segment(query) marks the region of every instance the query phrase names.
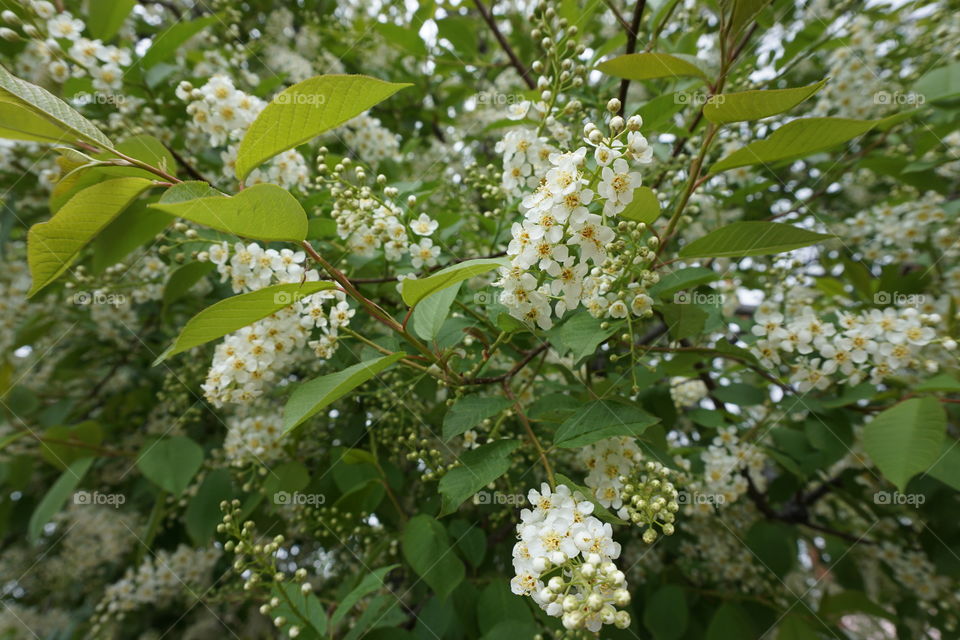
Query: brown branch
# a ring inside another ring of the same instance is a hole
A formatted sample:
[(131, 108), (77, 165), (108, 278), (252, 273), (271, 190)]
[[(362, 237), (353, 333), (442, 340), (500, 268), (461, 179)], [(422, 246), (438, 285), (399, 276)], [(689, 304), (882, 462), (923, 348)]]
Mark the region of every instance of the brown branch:
[(523, 359), (518, 362), (507, 373), (496, 376), (474, 378), (462, 381), (463, 385), (478, 385), (496, 383), (507, 382), (521, 370), (540, 353), (546, 350), (550, 346), (547, 341), (537, 347), (527, 352)]
[(509, 58), (511, 63), (521, 76), (529, 89), (535, 89), (536, 85), (529, 71), (523, 64), (517, 56), (501, 32), (489, 10), (481, 0), (473, 0), (483, 19), (488, 25), (501, 47)]
[[(647, 0), (638, 0), (634, 10), (631, 23), (627, 32), (627, 39), (625, 52), (627, 55), (635, 53), (638, 36), (638, 32)], [(620, 85), (619, 98), (621, 106), (620, 111), (621, 116), (625, 113), (626, 98), (630, 82), (628, 78), (623, 78)]]

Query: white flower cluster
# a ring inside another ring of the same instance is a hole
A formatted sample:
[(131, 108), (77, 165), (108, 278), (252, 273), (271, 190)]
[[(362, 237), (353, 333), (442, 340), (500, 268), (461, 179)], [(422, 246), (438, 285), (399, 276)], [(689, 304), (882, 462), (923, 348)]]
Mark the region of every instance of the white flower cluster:
[(222, 553), (216, 548), (195, 549), (181, 544), (174, 552), (163, 550), (146, 559), (135, 571), (130, 567), (122, 579), (107, 588), (103, 600), (97, 605), (97, 613), (104, 617), (132, 611), (142, 606), (162, 606), (169, 603), (187, 590), (198, 591), (209, 582), (211, 570)]
[(235, 466), (241, 467), (253, 463), (265, 464), (278, 459), (282, 453), (283, 418), (279, 412), (245, 417), (233, 416), (228, 420), (228, 431), (224, 444), (224, 449), (227, 459)]
[[(187, 110), (197, 131), (206, 137), (210, 145), (216, 147), (228, 146), (221, 154), (225, 176), (233, 177), (239, 143), (248, 128), (266, 105), (264, 101), (235, 87), (231, 78), (223, 73), (213, 75), (201, 88), (194, 88), (188, 81), (181, 82), (176, 91), (177, 96), (188, 103)], [(273, 183), (287, 188), (307, 186), (309, 179), (309, 172), (303, 156), (294, 148), (279, 154), (260, 167), (253, 170), (245, 180), (246, 184)]]
[(867, 260), (882, 263), (907, 262), (914, 259), (918, 250), (928, 243), (932, 244), (938, 253), (937, 258), (954, 258), (960, 254), (956, 240), (958, 232), (955, 218), (951, 218), (944, 209), (945, 200), (942, 195), (931, 191), (918, 199), (914, 199), (895, 205), (885, 203), (859, 212), (843, 225), (843, 236), (848, 242), (857, 246)]
[[(346, 241), (353, 254), (365, 257), (372, 257), (381, 249), (387, 262), (397, 262), (409, 254), (412, 266), (416, 269), (435, 266), (442, 249), (431, 237), (438, 229), (439, 223), (424, 212), (415, 218), (405, 213), (391, 198), (397, 191), (389, 186), (384, 191), (385, 198), (374, 197), (367, 187), (362, 189), (359, 195), (347, 194), (337, 188), (331, 191), (337, 198), (331, 215), (337, 223), (338, 236)], [(416, 205), (416, 198), (410, 198), (407, 205)]]
[(939, 600), (940, 606), (951, 606), (948, 601), (953, 600), (952, 607), (956, 607), (957, 594), (952, 590), (952, 580), (948, 577), (937, 573), (936, 567), (922, 551), (904, 549), (891, 542), (885, 542), (880, 546), (864, 547), (863, 551), (888, 565), (894, 575), (896, 582), (904, 588), (911, 590), (919, 599), (926, 602), (929, 607), (937, 606)]
[[(641, 175), (631, 169), (630, 163), (648, 164), (652, 157), (652, 149), (639, 131), (642, 120), (635, 115), (626, 123), (618, 116), (611, 121), (612, 138), (605, 138), (591, 122), (585, 128), (585, 142), (593, 148), (594, 169), (588, 166), (586, 145), (572, 152), (558, 152), (528, 129), (508, 132), (499, 146), (504, 158), (504, 187), (508, 191), (536, 186), (536, 190), (522, 198), (520, 206), (525, 221), (513, 223), (507, 252), (512, 264), (500, 270), (501, 303), (517, 318), (547, 331), (553, 324), (552, 315), (559, 317), (583, 304), (594, 317), (626, 318), (631, 311), (640, 317), (651, 313), (652, 300), (637, 282), (618, 287), (617, 282), (623, 279), (623, 266), (608, 265), (608, 248), (618, 235), (606, 223), (624, 210), (632, 201), (635, 189), (641, 185)], [(641, 264), (650, 257), (643, 246), (641, 251), (629, 256), (630, 264)]]
[(671, 397), (675, 405), (679, 408), (696, 406), (703, 399), (708, 395), (708, 390), (706, 385), (701, 379), (697, 378), (673, 377), (670, 381), (670, 391)]
[(353, 118), (336, 131), (339, 136), (348, 147), (352, 149), (363, 162), (374, 167), (384, 160), (399, 159), (400, 137), (382, 125), (380, 120), (365, 113)]
[[(355, 311), (349, 307), (342, 291), (326, 290), (301, 298), (277, 301), (292, 303), (279, 311), (229, 335), (217, 346), (208, 376), (202, 387), (207, 399), (218, 408), (225, 403), (248, 404), (263, 393), (265, 386), (276, 379), (277, 375), (303, 356), (303, 347), (308, 344), (319, 358), (329, 358), (337, 348), (338, 328), (348, 325)], [(232, 256), (228, 243), (211, 246), (210, 250), (198, 257), (213, 262), (224, 280), (230, 279), (235, 292), (252, 291), (271, 284), (320, 280), (316, 270), (304, 271), (305, 253), (287, 250), (266, 249), (255, 243), (234, 245)], [(310, 341), (311, 331), (316, 328), (322, 330), (319, 338)], [(327, 311), (324, 304), (335, 299), (337, 303)]]
[(616, 437), (601, 440), (580, 449), (578, 453), (578, 461), (589, 471), (583, 483), (592, 490), (598, 502), (606, 508), (621, 509), (623, 505), (620, 494), (624, 483), (619, 478), (632, 475), (634, 467), (634, 460), (641, 452), (631, 437)]
[(787, 357), (792, 358), (790, 382), (798, 392), (805, 393), (813, 389), (824, 390), (834, 384), (856, 385), (868, 378), (874, 384), (880, 384), (885, 378), (907, 370), (925, 367), (927, 363), (919, 359), (920, 349), (935, 340), (937, 334), (931, 326), (941, 322), (937, 314), (921, 314), (915, 307), (872, 309), (858, 313), (838, 311), (836, 324), (825, 319), (813, 307), (801, 306), (789, 321), (772, 303), (762, 303), (754, 315), (756, 323), (751, 330), (759, 339), (750, 347), (765, 367), (774, 368), (784, 364)]
[(752, 444), (741, 442), (737, 435), (737, 428), (733, 426), (719, 428), (717, 435), (700, 457), (704, 463), (703, 484), (695, 483), (690, 486), (692, 498), (686, 508), (687, 513), (699, 512), (704, 514), (713, 513), (715, 506), (723, 507), (734, 502), (748, 490), (749, 484), (742, 471), (746, 471), (750, 476), (750, 480), (762, 491), (766, 486), (766, 480), (762, 473), (765, 462), (762, 452)]
[[(513, 563), (516, 575), (511, 579), (511, 590), (518, 595), (529, 595), (549, 615), (561, 618), (566, 629), (586, 628), (596, 633), (605, 624), (614, 624), (620, 629), (630, 625), (630, 613), (617, 607), (625, 607), (630, 600), (625, 577), (612, 561), (620, 556), (620, 545), (612, 539), (612, 527), (592, 516), (593, 504), (561, 484), (553, 491), (545, 482), (539, 491), (531, 489), (527, 497), (533, 509), (523, 509), (517, 531), (519, 539), (513, 550)], [(544, 584), (541, 575), (554, 568), (561, 570)]]
[(830, 80), (818, 94), (818, 100), (812, 112), (816, 117), (829, 115), (863, 119), (874, 117), (890, 109), (893, 93), (885, 91), (887, 84), (881, 80), (878, 74), (882, 66), (878, 63), (877, 45), (874, 38), (877, 23), (865, 16), (855, 17), (849, 27), (848, 45), (833, 49), (828, 58), (829, 69), (826, 75)]

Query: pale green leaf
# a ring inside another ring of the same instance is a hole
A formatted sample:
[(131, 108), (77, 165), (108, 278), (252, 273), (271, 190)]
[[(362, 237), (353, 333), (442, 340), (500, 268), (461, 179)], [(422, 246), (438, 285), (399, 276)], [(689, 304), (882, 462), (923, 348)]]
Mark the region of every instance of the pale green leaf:
[(203, 462), (204, 453), (199, 444), (184, 436), (174, 436), (149, 442), (144, 447), (137, 459), (136, 464), (141, 473), (159, 487), (175, 496), (179, 495), (185, 490)]
[(266, 317), (306, 297), (318, 292), (334, 288), (336, 284), (326, 281), (310, 281), (301, 283), (293, 283), (274, 285), (224, 299), (205, 309), (193, 317), (183, 328), (174, 343), (158, 358), (155, 364), (184, 351), (231, 333)]
[(451, 406), (444, 417), (442, 432), (444, 441), (448, 441), (468, 430), (478, 426), (484, 420), (498, 414), (513, 404), (509, 399), (502, 397), (485, 397), (472, 395), (463, 397)]
[(144, 68), (149, 68), (173, 56), (180, 47), (188, 40), (208, 26), (218, 23), (220, 19), (218, 15), (210, 15), (190, 21), (181, 21), (158, 33), (154, 38), (150, 47), (139, 61), (138, 64)]
[(767, 164), (784, 160), (795, 159), (823, 151), (862, 135), (880, 124), (884, 120), (859, 120), (831, 117), (803, 118), (791, 121), (777, 129), (763, 140), (756, 141), (731, 153), (710, 167), (710, 173), (715, 174), (729, 169), (757, 164)]
[(437, 337), (443, 324), (450, 312), (450, 308), (459, 292), (461, 283), (456, 285), (436, 292), (428, 296), (417, 305), (412, 314), (412, 324), (415, 333), (424, 340), (431, 341)]
[[(180, 201), (172, 201), (165, 196), (151, 207), (181, 218), (221, 231), (249, 238), (268, 241), (302, 241), (306, 238), (308, 226), (306, 214), (298, 200), (287, 191), (276, 185), (263, 183), (248, 188), (231, 197), (225, 196), (202, 197)], [(170, 196), (172, 198), (182, 198), (185, 188)], [(198, 189), (195, 184), (189, 189)]]
[(362, 75), (325, 75), (314, 77), (293, 85), (276, 96), (264, 109), (248, 129), (238, 149), (235, 169), (237, 178), (242, 181), (259, 165), (282, 152), (300, 145), (364, 112), (404, 88), (412, 85), (408, 83), (392, 83)]
[(402, 298), (407, 305), (412, 307), (428, 296), (435, 292), (494, 269), (509, 264), (505, 258), (484, 258), (464, 261), (443, 269), (423, 279), (405, 279), (402, 284)]
[(621, 217), (625, 219), (644, 223), (649, 225), (659, 217), (660, 213), (660, 205), (656, 195), (649, 187), (641, 186), (636, 189), (633, 194), (633, 199), (619, 215)]
[(698, 65), (695, 58), (687, 55), (645, 52), (621, 55), (598, 64), (597, 69), (606, 74), (621, 78), (633, 80), (642, 80), (662, 78), (698, 77), (706, 80), (706, 74)]
[(117, 33), (136, 4), (136, 0), (90, 0), (86, 23), (88, 29), (93, 37), (107, 42)]
[(445, 516), (457, 510), (461, 504), (487, 485), (506, 473), (513, 462), (509, 456), (519, 445), (519, 440), (498, 440), (465, 452), (460, 457), (461, 464), (446, 472), (440, 480), (438, 489), (443, 498), (440, 516)]
[(827, 80), (822, 81), (803, 87), (768, 90), (756, 90), (734, 93), (719, 94), (711, 97), (704, 106), (703, 114), (708, 121), (718, 124), (757, 120), (787, 111), (806, 100), (822, 88)]
[(678, 253), (685, 258), (728, 257), (743, 257), (775, 254), (815, 244), (832, 237), (788, 224), (762, 221), (742, 221), (729, 224), (713, 231), (683, 246)]
[[(55, 141), (66, 143), (82, 141), (98, 147), (109, 147), (113, 144), (100, 130), (66, 103), (40, 87), (13, 76), (6, 68), (0, 65), (0, 103), (15, 104), (23, 107), (62, 130), (62, 136)], [(5, 118), (0, 125), (0, 129), (7, 127)]]
[(168, 305), (181, 298), (198, 282), (206, 275), (215, 269), (215, 265), (210, 262), (191, 262), (179, 267), (171, 273), (165, 285), (163, 296), (163, 304)]
[(879, 414), (863, 428), (863, 447), (885, 477), (903, 491), (908, 481), (917, 473), (928, 471), (940, 458), (946, 427), (946, 414), (937, 399), (930, 397), (908, 399)]
[(561, 424), (554, 435), (554, 446), (561, 448), (578, 448), (606, 438), (617, 436), (639, 436), (649, 427), (659, 422), (658, 418), (647, 413), (638, 407), (602, 400), (598, 400), (584, 406)]
[(960, 95), (960, 62), (955, 62), (929, 71), (919, 78), (914, 86), (914, 101), (918, 103), (921, 98), (925, 101), (933, 101), (952, 98)]
[(49, 522), (68, 500), (95, 459), (88, 457), (76, 460), (65, 470), (44, 496), (31, 515), (27, 528), (27, 537), (32, 542), (36, 542), (42, 534), (44, 525)]
[(336, 373), (322, 376), (301, 384), (293, 391), (284, 409), (284, 433), (287, 433), (321, 410), (347, 393), (370, 379), (405, 356), (402, 351), (362, 362)]
[(33, 295), (55, 279), (75, 261), (83, 249), (135, 199), (152, 185), (152, 181), (141, 178), (118, 178), (96, 184), (76, 194), (49, 221), (33, 225), (28, 234), (28, 260), (33, 281), (29, 295)]

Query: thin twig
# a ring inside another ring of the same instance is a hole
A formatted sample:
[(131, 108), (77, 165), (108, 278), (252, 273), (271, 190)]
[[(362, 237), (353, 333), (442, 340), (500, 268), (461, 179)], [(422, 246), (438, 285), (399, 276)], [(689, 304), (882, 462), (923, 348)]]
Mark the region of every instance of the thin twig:
[(474, 0), (475, 4), (483, 19), (488, 25), (501, 47), (509, 58), (511, 63), (521, 76), (529, 89), (535, 89), (536, 85), (529, 71), (517, 56), (497, 26), (495, 20), (488, 9), (481, 0)]

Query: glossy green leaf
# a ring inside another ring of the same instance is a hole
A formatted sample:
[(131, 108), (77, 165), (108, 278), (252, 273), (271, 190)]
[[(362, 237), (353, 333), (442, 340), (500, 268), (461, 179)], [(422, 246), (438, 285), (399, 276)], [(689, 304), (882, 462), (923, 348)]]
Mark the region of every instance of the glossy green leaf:
[(226, 335), (264, 318), (306, 297), (318, 292), (334, 288), (336, 284), (326, 281), (309, 281), (309, 282), (274, 285), (221, 300), (197, 314), (184, 326), (174, 343), (157, 360), (155, 364), (194, 347)]
[(685, 258), (730, 257), (743, 257), (776, 254), (812, 245), (832, 237), (788, 224), (758, 221), (742, 221), (732, 223), (715, 230), (683, 246), (678, 253)]
[(414, 332), (421, 338), (428, 341), (434, 340), (438, 335), (444, 322), (449, 315), (451, 306), (455, 300), (462, 283), (457, 283), (456, 285), (433, 293), (421, 301), (415, 308), (412, 315), (412, 324)]
[(655, 194), (649, 187), (641, 186), (634, 190), (633, 199), (619, 215), (621, 217), (628, 220), (650, 224), (658, 218), (661, 212), (659, 202)]
[(419, 279), (405, 279), (402, 284), (402, 298), (407, 305), (412, 307), (431, 294), (473, 277), (479, 275), (508, 264), (508, 260), (501, 258), (484, 258), (464, 261), (443, 269), (425, 278)]
[(822, 81), (803, 87), (767, 90), (754, 90), (742, 92), (721, 94), (711, 97), (704, 106), (703, 113), (708, 121), (718, 124), (757, 120), (785, 112), (803, 102), (818, 91), (826, 84), (827, 80)]
[(287, 433), (321, 410), (347, 393), (370, 379), (405, 356), (402, 351), (361, 362), (339, 372), (319, 377), (297, 386), (288, 400), (284, 409), (284, 432)]
[(465, 452), (460, 457), (460, 465), (446, 472), (440, 480), (438, 489), (443, 499), (443, 503), (440, 516), (445, 516), (457, 510), (459, 506), (485, 486), (505, 474), (513, 463), (509, 456), (519, 445), (519, 440), (498, 440)]
[(918, 473), (926, 471), (939, 459), (946, 429), (946, 413), (936, 398), (926, 397), (906, 400), (879, 414), (863, 428), (863, 448), (885, 477), (903, 491), (911, 478)]
[(299, 201), (286, 190), (276, 185), (264, 183), (252, 186), (233, 196), (215, 196), (176, 201), (170, 199), (184, 197), (186, 189), (199, 189), (195, 184), (188, 187), (174, 187), (178, 190), (168, 198), (167, 194), (150, 207), (217, 230), (249, 238), (268, 241), (302, 241), (306, 238), (308, 226), (306, 214)]
[(612, 76), (634, 80), (642, 80), (662, 78), (698, 77), (706, 80), (706, 75), (693, 57), (679, 54), (656, 53), (648, 52), (621, 55), (600, 63), (597, 67), (599, 71)]
[(325, 75), (314, 77), (291, 86), (276, 96), (264, 109), (248, 129), (238, 149), (235, 169), (237, 178), (242, 181), (258, 166), (279, 153), (298, 146), (364, 112), (402, 89), (413, 85), (409, 83), (392, 83), (361, 75)]
[(81, 191), (74, 196), (49, 221), (33, 225), (28, 234), (28, 260), (33, 281), (29, 295), (33, 295), (55, 279), (74, 263), (83, 249), (135, 199), (152, 185), (151, 181), (141, 178), (119, 178), (99, 183)]

